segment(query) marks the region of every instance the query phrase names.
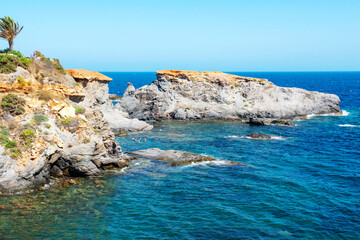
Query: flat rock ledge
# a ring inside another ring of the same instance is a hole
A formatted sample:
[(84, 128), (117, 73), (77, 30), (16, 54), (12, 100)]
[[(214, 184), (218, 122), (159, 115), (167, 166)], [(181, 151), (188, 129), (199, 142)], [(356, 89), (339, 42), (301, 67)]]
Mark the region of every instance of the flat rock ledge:
[[(178, 166), (189, 165), (194, 163), (207, 162), (212, 162), (218, 160), (210, 156), (200, 155), (184, 151), (172, 150), (163, 150), (156, 148), (149, 149), (141, 150), (130, 152), (125, 153), (131, 157), (135, 157), (136, 159), (141, 158), (158, 161), (168, 162), (172, 166)], [(232, 161), (227, 161), (229, 164), (246, 166), (246, 164)]]

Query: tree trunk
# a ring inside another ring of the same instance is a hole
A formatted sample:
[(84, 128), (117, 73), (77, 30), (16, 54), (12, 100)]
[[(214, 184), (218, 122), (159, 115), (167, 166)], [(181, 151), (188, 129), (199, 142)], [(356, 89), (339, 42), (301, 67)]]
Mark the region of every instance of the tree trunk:
[(9, 41), (9, 51), (13, 51), (13, 41)]

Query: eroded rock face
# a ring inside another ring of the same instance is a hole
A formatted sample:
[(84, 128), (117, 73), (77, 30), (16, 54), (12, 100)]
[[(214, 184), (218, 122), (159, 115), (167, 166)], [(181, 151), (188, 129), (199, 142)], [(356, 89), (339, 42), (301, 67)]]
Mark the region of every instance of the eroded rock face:
[[(128, 157), (122, 151), (109, 124), (99, 106), (85, 106), (82, 113), (75, 113), (74, 103), (68, 97), (84, 95), (84, 90), (81, 86), (71, 87), (59, 84), (63, 78), (49, 70), (39, 63), (39, 74), (43, 73), (41, 80), (20, 67), (14, 74), (0, 75), (0, 100), (7, 94), (14, 94), (23, 100), (24, 113), (17, 115), (12, 115), (4, 110), (0, 111), (1, 135), (2, 140), (11, 141), (12, 146), (6, 148), (4, 143), (0, 143), (0, 194), (9, 194), (19, 192), (26, 192), (38, 189), (48, 182), (51, 176), (59, 177), (64, 176), (97, 176), (106, 170), (124, 168), (128, 163)], [(52, 82), (55, 77), (58, 81)], [(36, 116), (41, 120), (35, 120)], [(71, 76), (67, 76), (74, 81)], [(52, 98), (56, 95), (56, 100)], [(23, 78), (20, 82), (19, 77)]]
[(297, 116), (304, 116), (309, 114), (340, 113), (340, 106), (339, 108), (340, 99), (336, 95), (317, 92), (312, 92), (297, 88), (291, 88), (279, 87), (265, 79), (243, 77), (217, 72), (174, 71), (170, 70), (157, 72), (157, 79), (152, 83), (136, 90), (130, 83), (125, 93), (116, 107), (128, 113), (132, 118), (145, 119), (252, 119), (259, 118), (290, 119)]
[[(171, 164), (171, 166), (177, 166), (188, 165), (193, 163), (208, 162), (212, 162), (216, 160), (216, 159), (210, 156), (205, 156), (183, 151), (171, 150), (163, 150), (156, 148), (150, 148), (152, 149), (138, 150), (140, 151), (128, 152), (127, 154), (134, 157), (138, 158), (142, 158), (151, 160), (162, 161), (167, 162)], [(242, 165), (242, 163), (227, 161), (229, 164)]]

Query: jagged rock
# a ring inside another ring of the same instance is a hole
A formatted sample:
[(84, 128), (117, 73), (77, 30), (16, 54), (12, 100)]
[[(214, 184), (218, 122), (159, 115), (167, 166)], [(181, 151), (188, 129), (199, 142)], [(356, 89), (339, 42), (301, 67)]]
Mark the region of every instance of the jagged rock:
[[(138, 158), (142, 158), (152, 160), (169, 162), (172, 166), (177, 166), (188, 165), (194, 163), (213, 161), (217, 160), (213, 157), (201, 155), (183, 151), (171, 150), (163, 150), (156, 148), (150, 148), (152, 149), (138, 150), (140, 151), (127, 152), (128, 155), (131, 156)], [(229, 164), (244, 165), (241, 163), (228, 161)]]
[[(25, 100), (25, 113), (16, 117), (9, 116), (6, 112), (0, 111), (1, 122), (10, 132), (7, 137), (16, 143), (21, 153), (12, 152), (0, 145), (0, 193), (8, 194), (20, 191), (25, 192), (40, 189), (49, 181), (50, 176), (96, 176), (109, 169), (116, 169), (125, 167), (128, 163), (128, 157), (124, 155), (112, 131), (99, 106), (85, 107), (86, 111), (80, 115), (76, 115), (73, 104), (68, 97), (73, 95), (68, 94), (70, 90), (83, 91), (81, 87), (69, 87), (59, 84), (54, 84), (64, 80), (64, 76), (54, 72), (51, 66), (36, 59), (32, 70), (44, 73), (41, 78), (34, 73), (39, 79), (48, 85), (42, 85), (38, 83), (34, 86), (35, 90), (40, 86), (43, 91), (60, 93), (59, 99), (47, 101), (39, 100), (37, 95), (15, 84), (11, 85), (6, 81), (12, 81), (13, 75), (0, 83), (6, 87), (5, 92), (0, 90), (0, 99), (9, 92), (13, 91)], [(20, 134), (27, 129), (31, 137), (30, 145), (26, 145)], [(45, 123), (34, 123), (33, 117), (37, 114), (46, 115)], [(17, 70), (25, 77), (27, 70)], [(110, 102), (106, 98), (105, 103)], [(106, 107), (106, 103), (100, 106)], [(66, 82), (70, 85), (71, 81)]]
[(297, 88), (291, 88), (279, 87), (265, 79), (244, 77), (218, 72), (209, 72), (179, 71), (170, 70), (166, 71), (158, 71), (156, 80), (152, 83), (135, 90), (133, 86), (129, 84), (124, 96), (116, 106), (117, 108), (127, 112), (133, 118), (137, 118), (142, 120), (155, 119), (242, 119), (260, 118), (289, 119), (298, 116), (302, 116), (310, 114), (339, 113), (340, 109), (339, 105), (340, 101), (337, 95), (316, 92), (312, 92)]
[(150, 130), (154, 127), (143, 121), (139, 121), (138, 119), (130, 119), (128, 114), (124, 112), (119, 109), (116, 109), (109, 98), (109, 89), (108, 84), (111, 80), (111, 79), (99, 73), (78, 69), (74, 69), (72, 70), (65, 70), (69, 73), (73, 75), (78, 83), (84, 86), (85, 97), (83, 101), (78, 104), (84, 108), (89, 107), (93, 108), (98, 109), (103, 113), (105, 119), (109, 122), (111, 130), (117, 135), (130, 132), (141, 131), (146, 130)]
[(294, 126), (291, 121), (290, 119), (282, 119), (264, 118), (250, 118), (249, 122), (247, 122), (251, 125), (264, 125), (266, 126), (271, 125), (288, 126)]

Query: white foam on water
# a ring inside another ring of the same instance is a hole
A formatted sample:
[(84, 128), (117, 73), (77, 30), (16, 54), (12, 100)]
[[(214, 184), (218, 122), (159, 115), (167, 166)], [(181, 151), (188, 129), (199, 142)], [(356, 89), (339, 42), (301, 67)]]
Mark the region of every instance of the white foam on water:
[(337, 126), (342, 127), (355, 127), (359, 128), (360, 126), (360, 125), (344, 124), (340, 124)]
[(271, 139), (278, 140), (284, 140), (287, 138), (280, 136), (272, 136)]
[(222, 166), (233, 165), (230, 161), (222, 160), (216, 160), (212, 161), (208, 161), (198, 162), (194, 163), (194, 162), (188, 165), (183, 166), (181, 166), (186, 168), (186, 167), (203, 166)]
[(350, 113), (345, 110), (343, 110), (342, 113), (343, 114), (339, 116), (348, 116)]
[(311, 114), (307, 115), (307, 119), (310, 119), (314, 117), (329, 116), (348, 116), (350, 113), (348, 111), (344, 110), (342, 110), (342, 114), (335, 113), (323, 114)]
[(280, 136), (271, 136), (271, 139), (256, 139), (255, 137), (255, 139), (248, 136), (230, 135), (232, 136), (228, 136), (225, 138), (236, 138), (234, 139), (238, 138), (243, 139), (260, 140), (284, 140), (287, 138)]

